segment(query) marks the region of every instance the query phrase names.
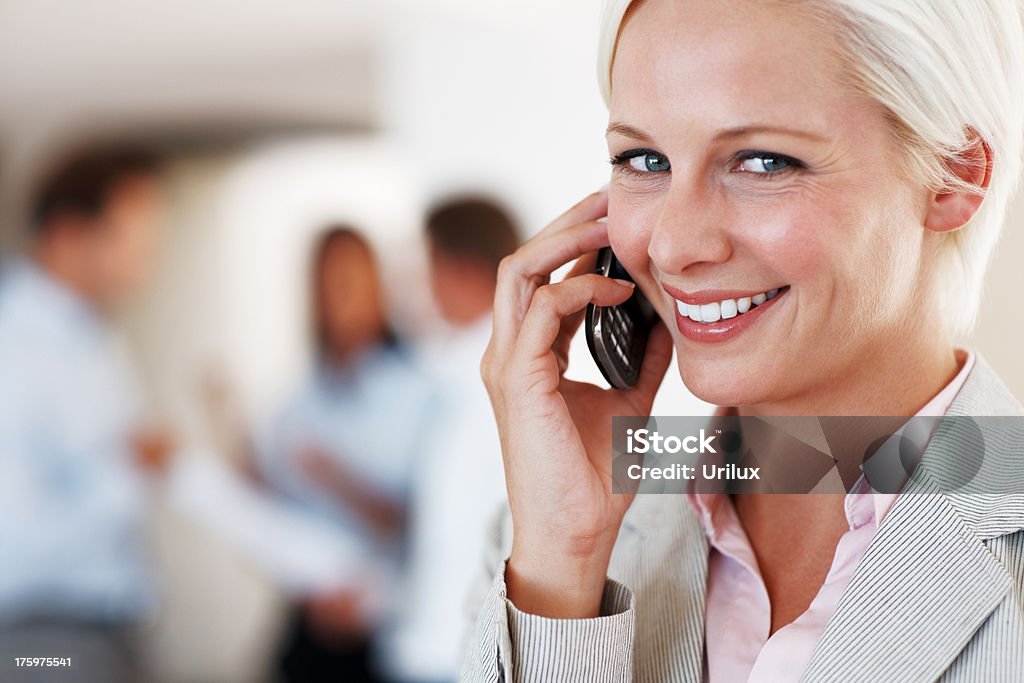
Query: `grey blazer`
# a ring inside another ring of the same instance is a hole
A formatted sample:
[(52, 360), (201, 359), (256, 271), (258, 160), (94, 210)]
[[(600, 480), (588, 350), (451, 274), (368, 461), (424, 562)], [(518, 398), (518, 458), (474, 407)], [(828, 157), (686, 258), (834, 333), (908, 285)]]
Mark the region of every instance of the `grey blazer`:
[[(1024, 495), (990, 495), (935, 492), (915, 478), (924, 495), (901, 495), (877, 531), (813, 652), (801, 681), (998, 682), (1024, 681)], [(704, 531), (684, 495), (639, 495), (629, 510), (614, 549), (599, 618), (575, 620), (549, 619), (521, 612), (505, 598), (504, 563), (511, 546), (511, 526), (506, 514), (495, 526), (486, 568), (489, 577), (461, 676), (462, 681), (700, 682), (703, 676), (705, 591), (708, 549)], [(980, 356), (947, 414), (977, 416), (1023, 416), (1024, 410)], [(1024, 430), (986, 443), (985, 460), (996, 464), (995, 476), (1024, 478)], [(960, 445), (957, 434), (941, 428), (930, 441), (924, 456), (955, 457)]]

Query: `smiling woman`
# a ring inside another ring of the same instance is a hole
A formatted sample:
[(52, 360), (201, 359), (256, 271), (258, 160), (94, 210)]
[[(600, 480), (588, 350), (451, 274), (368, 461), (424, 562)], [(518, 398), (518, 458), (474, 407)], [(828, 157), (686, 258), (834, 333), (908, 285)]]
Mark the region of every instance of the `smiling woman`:
[[(649, 2), (625, 14), (610, 72), (609, 104), (612, 122), (607, 139), (616, 164), (609, 193), (608, 232), (613, 249), (643, 291), (671, 288), (682, 294), (650, 297), (669, 322), (679, 301), (688, 305), (688, 317), (677, 316), (680, 369), (690, 390), (716, 404), (754, 406), (765, 414), (840, 414), (853, 408), (851, 397), (888, 396), (891, 405), (872, 404), (873, 412), (910, 415), (955, 374), (948, 311), (958, 311), (942, 299), (939, 258), (946, 231), (958, 228), (977, 208), (985, 188), (942, 196), (917, 175), (907, 182), (907, 163), (884, 105), (851, 85), (851, 67), (834, 46), (839, 39), (822, 40), (827, 27), (820, 16), (794, 3), (746, 3), (743, 10), (706, 10), (695, 16), (696, 3)], [(714, 303), (787, 288), (768, 314), (758, 310), (758, 334), (736, 334), (750, 319), (714, 320)], [(908, 391), (899, 371), (879, 383), (881, 357), (894, 369), (917, 364), (932, 385)], [(984, 183), (987, 175), (984, 142), (976, 141), (979, 165), (963, 164), (963, 183)], [(689, 306), (702, 306), (700, 323), (689, 320)], [(782, 357), (776, 352), (783, 344), (802, 353)], [(678, 92), (702, 94), (680, 104)], [(708, 74), (729, 87), (710, 87)], [(708, 340), (729, 340), (730, 345), (705, 345)], [(832, 381), (837, 373), (848, 379), (839, 386)], [(933, 229), (912, 229), (931, 222)], [(861, 312), (869, 301), (872, 315)]]
[[(1024, 483), (1004, 497), (918, 492), (917, 483), (883, 496), (862, 477), (832, 493), (633, 496), (614, 491), (611, 416), (646, 415), (675, 350), (679, 374), (694, 395), (720, 406), (723, 417), (1024, 415), (1020, 405), (978, 355), (952, 341), (972, 326), (985, 270), (1020, 170), (1024, 107), (1024, 33), (1014, 0), (777, 0), (613, 0), (604, 9), (598, 73), (611, 118), (606, 132), (612, 168), (610, 187), (580, 202), (505, 261), (499, 278), (494, 333), (482, 367), (502, 436), (512, 529), (496, 538), (491, 591), (483, 605), (464, 673), (465, 680), (700, 681), (1018, 680), (1024, 668)], [(564, 379), (567, 347), (587, 305), (616, 306), (629, 297), (638, 286), (664, 322), (652, 332), (639, 382), (632, 390), (608, 390)], [(592, 251), (610, 245), (635, 284), (592, 275)], [(1006, 458), (1017, 473), (1024, 432), (1018, 419), (1008, 438), (991, 442), (985, 457)], [(930, 435), (926, 453), (957, 455), (964, 436), (949, 426)], [(566, 280), (547, 285), (552, 270), (582, 256)]]

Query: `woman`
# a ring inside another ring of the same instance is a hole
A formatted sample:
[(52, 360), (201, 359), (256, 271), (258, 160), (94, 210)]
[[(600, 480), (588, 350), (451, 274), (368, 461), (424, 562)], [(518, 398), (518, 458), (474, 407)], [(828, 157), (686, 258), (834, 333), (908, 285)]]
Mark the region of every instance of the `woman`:
[(271, 487), (303, 509), (332, 525), (352, 549), (350, 573), (335, 585), (316, 588), (296, 606), (281, 661), (284, 679), (308, 683), (321, 680), (380, 681), (371, 662), (371, 644), (380, 625), (383, 591), (396, 568), (406, 502), (418, 442), (425, 425), (431, 392), (397, 344), (388, 326), (377, 263), (368, 242), (354, 230), (339, 225), (324, 232), (314, 250), (310, 281), (317, 365), (306, 386), (280, 412), (256, 448), (260, 475)]
[[(611, 416), (647, 414), (675, 347), (681, 378), (693, 393), (735, 415), (1022, 415), (1022, 409), (979, 356), (954, 346), (953, 336), (968, 329), (977, 308), (982, 277), (1020, 169), (1024, 38), (1017, 8), (1009, 1), (842, 0), (768, 3), (739, 0), (618, 0), (605, 5), (599, 74), (611, 114), (607, 137), (613, 165), (611, 185), (564, 214), (503, 263), (496, 299), (495, 330), (482, 367), (501, 433), (512, 519), (495, 545), (491, 591), (480, 614), (463, 679), (522, 681), (1020, 680), (1024, 673), (1024, 504), (1020, 496), (959, 498), (951, 494), (913, 495), (696, 495), (632, 497), (612, 492), (609, 461)], [(564, 379), (567, 347), (587, 304), (617, 305), (632, 295), (633, 285), (588, 274), (594, 259), (583, 258), (565, 282), (547, 284), (554, 268), (609, 244), (664, 322), (653, 331), (639, 383), (630, 391), (605, 390)], [(948, 449), (953, 437), (940, 430), (928, 450)]]

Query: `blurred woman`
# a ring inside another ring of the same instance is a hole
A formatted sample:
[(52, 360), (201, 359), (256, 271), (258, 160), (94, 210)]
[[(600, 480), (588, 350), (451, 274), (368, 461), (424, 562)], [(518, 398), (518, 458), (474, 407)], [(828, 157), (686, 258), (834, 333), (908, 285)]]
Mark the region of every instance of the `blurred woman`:
[(397, 562), (412, 461), (418, 436), (425, 421), (428, 392), (388, 325), (377, 262), (367, 241), (352, 229), (338, 226), (328, 229), (315, 245), (311, 267), (311, 293), (315, 366), (304, 387), (287, 403), (258, 440), (256, 454), (258, 473), (275, 491), (333, 524), (352, 548), (351, 571), (335, 585), (314, 589), (295, 608), (281, 661), (281, 673), (287, 681), (374, 681), (369, 651), (380, 623), (384, 593)]

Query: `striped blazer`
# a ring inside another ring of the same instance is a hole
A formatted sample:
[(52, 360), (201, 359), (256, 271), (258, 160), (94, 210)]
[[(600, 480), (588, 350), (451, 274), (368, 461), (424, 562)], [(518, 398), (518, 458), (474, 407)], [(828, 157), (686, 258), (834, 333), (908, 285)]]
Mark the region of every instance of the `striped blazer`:
[[(916, 476), (908, 486), (918, 486), (923, 495), (901, 495), (878, 529), (818, 643), (800, 681), (1024, 682), (1024, 496), (944, 493)], [(488, 577), (461, 676), (462, 681), (700, 682), (703, 676), (705, 591), (708, 547), (702, 528), (685, 495), (639, 495), (627, 514), (613, 552), (600, 618), (572, 620), (550, 619), (520, 612), (505, 598), (504, 563), (511, 548), (511, 526), (507, 514), (494, 526), (487, 564)], [(974, 416), (1024, 416), (1024, 410), (980, 356), (947, 414)], [(995, 476), (1016, 478), (1015, 491), (1024, 483), (1024, 432), (1014, 423), (1014, 432), (986, 443), (985, 460), (996, 464)], [(939, 428), (924, 455), (955, 458), (961, 443), (954, 429)]]

